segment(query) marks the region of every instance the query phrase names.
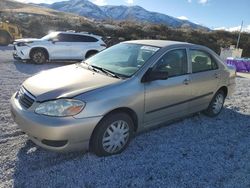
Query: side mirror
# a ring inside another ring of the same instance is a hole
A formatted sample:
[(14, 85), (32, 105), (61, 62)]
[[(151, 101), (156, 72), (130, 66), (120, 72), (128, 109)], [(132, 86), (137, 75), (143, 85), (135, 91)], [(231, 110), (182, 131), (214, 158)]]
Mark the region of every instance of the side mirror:
[(141, 82), (144, 82), (142, 83), (158, 80), (164, 80), (168, 79), (168, 73), (164, 71), (165, 72), (161, 71), (153, 71), (151, 67), (145, 74), (142, 79)]
[(57, 38), (53, 38), (55, 39), (51, 39), (51, 42), (54, 44), (59, 41)]

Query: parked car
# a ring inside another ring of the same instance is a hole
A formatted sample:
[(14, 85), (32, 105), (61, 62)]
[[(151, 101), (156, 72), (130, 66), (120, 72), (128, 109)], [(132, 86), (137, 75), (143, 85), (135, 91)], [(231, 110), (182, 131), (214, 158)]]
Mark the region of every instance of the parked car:
[(55, 151), (66, 151), (80, 149), (89, 149), (99, 156), (118, 154), (126, 148), (134, 134), (150, 127), (197, 112), (202, 111), (207, 115), (212, 117), (217, 115), (221, 112), (225, 98), (231, 94), (235, 86), (235, 70), (228, 68), (214, 52), (206, 47), (182, 42), (154, 40), (139, 40), (120, 43), (103, 51), (81, 63), (62, 67), (42, 72), (26, 80), (18, 92), (14, 94), (11, 100), (11, 109), (14, 119), (23, 131), (39, 146)]
[(13, 57), (18, 60), (22, 60), (24, 61), (31, 60), (35, 63), (40, 64), (50, 61), (66, 61), (70, 60), (77, 61), (85, 59), (89, 57), (106, 48), (106, 45), (100, 36), (95, 35), (83, 32), (84, 33), (76, 33), (72, 31), (70, 32), (53, 32), (47, 35), (40, 39), (35, 39), (31, 38), (15, 40), (14, 45), (14, 50)]

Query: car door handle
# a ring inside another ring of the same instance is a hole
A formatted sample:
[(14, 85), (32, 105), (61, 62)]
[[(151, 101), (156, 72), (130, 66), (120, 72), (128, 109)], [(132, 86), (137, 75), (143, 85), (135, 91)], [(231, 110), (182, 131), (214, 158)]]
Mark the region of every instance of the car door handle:
[(190, 80), (189, 79), (185, 79), (183, 82), (184, 85), (188, 85), (190, 82)]

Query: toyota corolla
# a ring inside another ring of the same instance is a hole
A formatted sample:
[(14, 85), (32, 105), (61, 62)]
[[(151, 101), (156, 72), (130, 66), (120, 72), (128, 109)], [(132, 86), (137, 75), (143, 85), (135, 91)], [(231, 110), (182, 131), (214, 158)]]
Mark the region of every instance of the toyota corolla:
[(168, 121), (201, 111), (212, 117), (217, 115), (221, 112), (225, 98), (231, 94), (235, 85), (235, 70), (228, 68), (213, 51), (203, 46), (187, 43), (171, 41), (151, 40), (140, 40), (138, 41), (130, 41), (121, 43), (107, 49), (81, 63), (66, 66), (42, 72), (26, 80), (11, 99), (11, 111), (15, 121), (34, 143), (44, 148), (56, 151), (89, 150), (100, 156), (106, 156), (120, 153), (127, 147), (134, 134), (141, 131)]

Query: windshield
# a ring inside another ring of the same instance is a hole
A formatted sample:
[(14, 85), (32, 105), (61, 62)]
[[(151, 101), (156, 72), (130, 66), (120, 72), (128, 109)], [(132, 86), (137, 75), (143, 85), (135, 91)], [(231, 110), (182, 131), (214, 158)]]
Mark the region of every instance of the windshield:
[(92, 66), (99, 67), (103, 69), (105, 69), (113, 73), (121, 76), (128, 77), (132, 76), (136, 71), (140, 69), (140, 67), (160, 48), (156, 47), (148, 46), (144, 45), (127, 43), (122, 43), (111, 47), (86, 60), (85, 63), (86, 63)]
[(47, 35), (41, 38), (43, 40), (50, 40), (55, 38), (58, 34), (58, 32), (52, 32)]

